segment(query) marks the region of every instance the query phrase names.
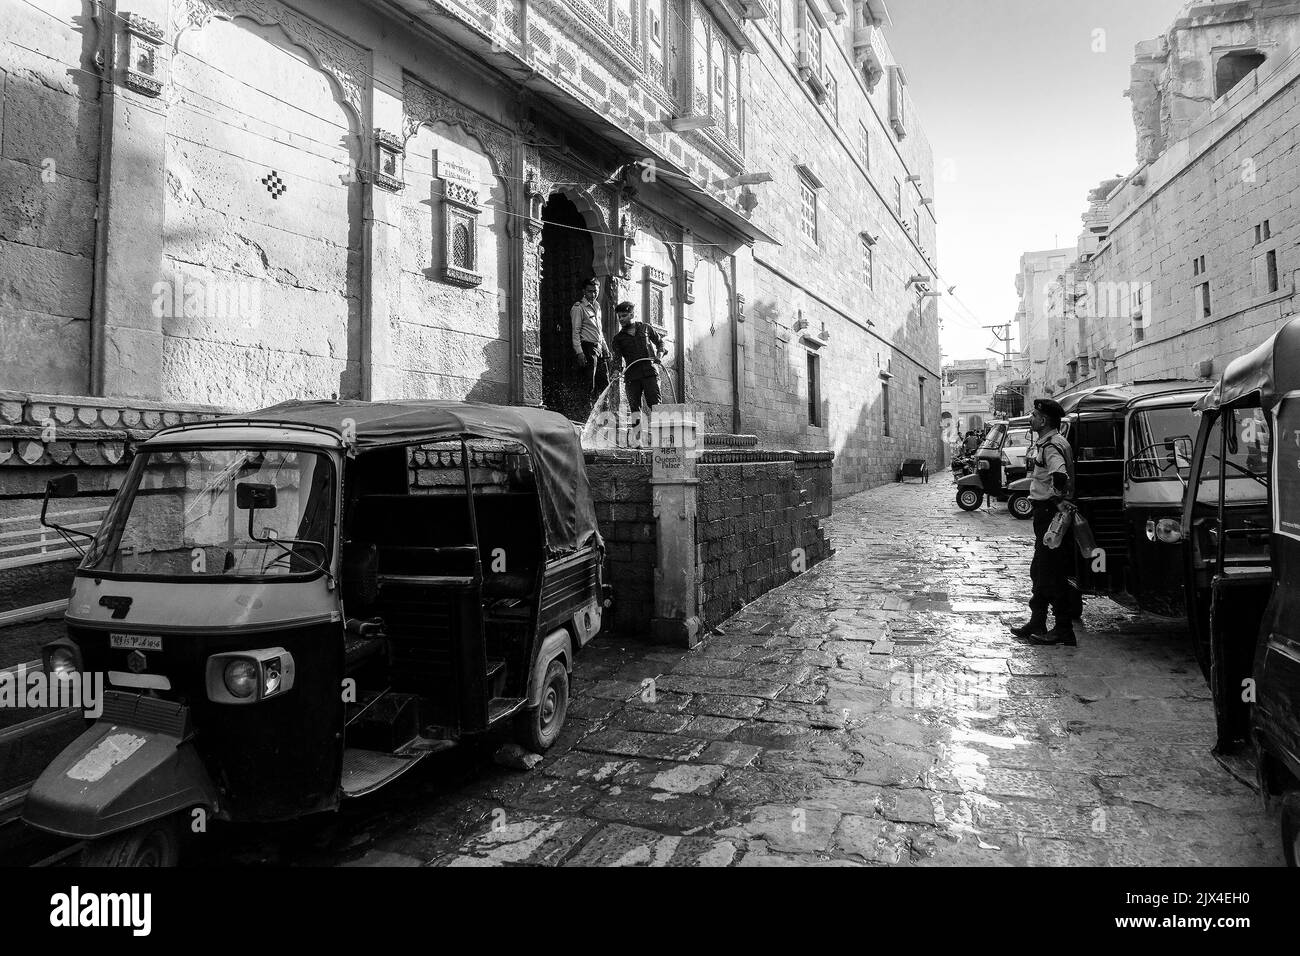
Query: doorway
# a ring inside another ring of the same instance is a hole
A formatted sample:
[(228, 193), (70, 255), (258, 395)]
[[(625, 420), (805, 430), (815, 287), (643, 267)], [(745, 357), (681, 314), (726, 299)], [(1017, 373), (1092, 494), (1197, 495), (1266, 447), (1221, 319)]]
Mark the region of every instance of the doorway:
[[(583, 376), (584, 365), (575, 355), (572, 344), (571, 308), (581, 298), (583, 286), (596, 276), (593, 268), (594, 246), (589, 228), (575, 204), (558, 192), (549, 198), (543, 209), (543, 222), (539, 303), (540, 311), (543, 403), (547, 408), (564, 414), (572, 420), (585, 421), (592, 405)], [(603, 370), (598, 370), (597, 389), (604, 388), (605, 380)], [(603, 317), (606, 303), (599, 298)]]

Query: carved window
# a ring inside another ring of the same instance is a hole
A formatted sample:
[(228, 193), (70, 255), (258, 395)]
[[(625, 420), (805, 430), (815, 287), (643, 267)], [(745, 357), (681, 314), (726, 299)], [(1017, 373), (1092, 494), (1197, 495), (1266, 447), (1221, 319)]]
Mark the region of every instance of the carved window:
[(781, 0), (762, 0), (763, 5), (768, 15), (766, 21), (770, 26), (778, 40), (783, 36), (783, 5)]
[(644, 292), (643, 313), (645, 320), (658, 330), (667, 332), (665, 307), (666, 291), (669, 281), (669, 275), (665, 272), (647, 264), (644, 268), (643, 288)]
[(439, 162), (439, 170), (443, 185), (442, 209), (444, 223), (443, 238), (442, 275), (448, 281), (468, 288), (482, 283), (483, 277), (479, 269), (478, 222), (481, 211), (477, 193), (465, 171), (446, 162)]
[(817, 243), (818, 215), (818, 204), (817, 189), (805, 176), (800, 175), (800, 232), (815, 244)]
[(694, 103), (696, 112), (713, 117), (716, 125), (709, 130), (712, 134), (728, 141), (739, 149), (742, 143), (743, 104), (741, 95), (740, 52), (736, 44), (711, 16), (703, 14), (697, 6), (693, 23), (695, 32), (693, 47), (696, 55), (694, 74)]
[(648, 54), (649, 74), (654, 82), (675, 98), (679, 97), (680, 87), (679, 79), (681, 39), (683, 33), (682, 0), (645, 0), (645, 32)]
[(639, 39), (634, 28), (635, 20), (635, 7), (634, 0), (613, 0), (610, 9), (610, 24), (618, 35), (634, 46), (638, 45)]
[(813, 13), (805, 2), (803, 9), (803, 24), (802, 29), (803, 51), (806, 55), (807, 65), (811, 73), (818, 77), (822, 75), (823, 65), (821, 28)]

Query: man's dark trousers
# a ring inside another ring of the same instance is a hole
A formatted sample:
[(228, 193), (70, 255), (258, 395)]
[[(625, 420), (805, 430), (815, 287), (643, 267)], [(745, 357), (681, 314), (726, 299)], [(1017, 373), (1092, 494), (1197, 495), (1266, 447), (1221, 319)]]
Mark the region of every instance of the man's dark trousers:
[(587, 363), (581, 373), (583, 384), (587, 386), (588, 399), (595, 398), (597, 359), (600, 349), (596, 343), (582, 342), (582, 348)]
[(634, 415), (640, 412), (642, 397), (644, 396), (646, 405), (652, 410), (660, 401), (660, 390), (657, 374), (653, 373), (635, 378), (625, 378), (625, 388), (630, 410)]
[(1058, 510), (1050, 501), (1034, 501), (1033, 506), (1033, 525), (1035, 536), (1034, 552), (1031, 567), (1032, 595), (1029, 603), (1032, 621), (1045, 627), (1049, 608), (1055, 617), (1054, 626), (1063, 631), (1071, 630), (1076, 597), (1067, 577), (1070, 569), (1074, 543), (1073, 528), (1068, 532), (1057, 549), (1048, 548), (1043, 542), (1043, 538)]

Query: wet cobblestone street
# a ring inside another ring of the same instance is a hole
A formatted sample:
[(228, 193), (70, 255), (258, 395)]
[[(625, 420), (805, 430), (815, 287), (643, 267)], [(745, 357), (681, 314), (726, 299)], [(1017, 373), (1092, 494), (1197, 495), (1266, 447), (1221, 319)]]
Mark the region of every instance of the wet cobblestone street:
[(837, 555), (742, 610), (693, 653), (598, 639), (579, 657), (566, 733), (532, 772), (505, 770), (477, 756), (447, 755), (443, 765), (333, 819), (272, 839), (238, 840), (217, 856), (247, 862), (413, 865), (575, 864), (832, 865), (1280, 865), (1276, 822), (1254, 793), (1212, 759), (1213, 723), (1209, 694), (1180, 624), (1137, 616), (1106, 600), (1089, 599), (1076, 648), (1026, 646), (1012, 640), (1004, 622), (1023, 620), (1032, 529), (999, 506), (969, 514), (957, 511), (947, 475), (926, 484), (889, 485), (837, 503), (829, 524)]

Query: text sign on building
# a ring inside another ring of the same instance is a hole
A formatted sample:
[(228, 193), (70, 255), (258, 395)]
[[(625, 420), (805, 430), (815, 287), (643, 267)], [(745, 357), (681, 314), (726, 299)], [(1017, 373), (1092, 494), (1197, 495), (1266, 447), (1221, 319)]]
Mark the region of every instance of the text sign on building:
[(685, 405), (658, 405), (650, 417), (650, 432), (652, 440), (652, 477), (656, 479), (669, 479), (686, 480), (695, 478), (697, 427), (693, 409)]
[(437, 176), (445, 180), (451, 180), (471, 185), (475, 184), (476, 180), (472, 171), (468, 167), (450, 160), (439, 157), (437, 161)]
[(1277, 411), (1274, 456), (1273, 496), (1274, 510), (1274, 529), (1277, 533), (1300, 541), (1300, 392), (1291, 392), (1280, 404)]

